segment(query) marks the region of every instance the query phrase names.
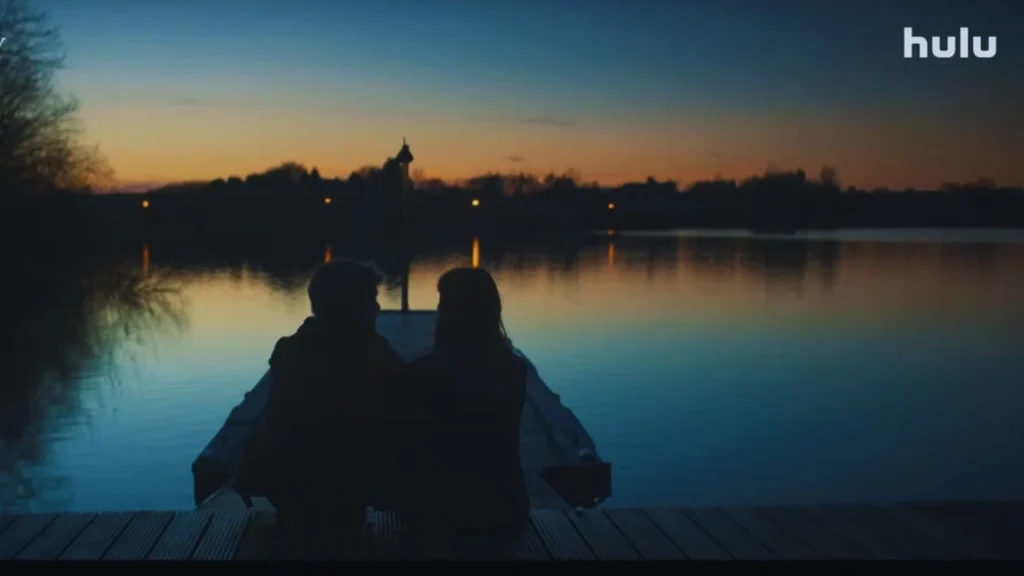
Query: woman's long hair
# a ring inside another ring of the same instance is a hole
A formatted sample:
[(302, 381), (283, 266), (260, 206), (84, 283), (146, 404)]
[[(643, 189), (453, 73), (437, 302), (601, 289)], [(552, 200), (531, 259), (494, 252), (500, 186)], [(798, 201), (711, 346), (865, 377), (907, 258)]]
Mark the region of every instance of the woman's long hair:
[(489, 355), (493, 353), (515, 353), (503, 324), (501, 299), (497, 285), (489, 273), (479, 268), (455, 268), (443, 274), (438, 281), (439, 302), (435, 332), (435, 346), (442, 350), (450, 352)]

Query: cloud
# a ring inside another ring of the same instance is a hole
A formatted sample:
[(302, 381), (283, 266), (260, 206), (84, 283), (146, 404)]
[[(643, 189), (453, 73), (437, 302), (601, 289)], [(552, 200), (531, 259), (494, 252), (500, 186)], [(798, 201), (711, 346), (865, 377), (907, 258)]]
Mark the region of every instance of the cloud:
[(554, 127), (575, 127), (577, 124), (571, 120), (548, 117), (526, 117), (520, 119), (520, 122)]
[(710, 150), (708, 153), (711, 158), (717, 159), (721, 159), (725, 156), (720, 152), (715, 150)]
[(114, 187), (113, 191), (118, 192), (125, 192), (132, 193), (143, 192), (161, 187), (168, 183), (165, 181), (155, 181), (138, 181), (122, 182)]
[(507, 160), (514, 163), (520, 163), (525, 162), (526, 159), (522, 156), (516, 155), (511, 155), (506, 157), (506, 161)]

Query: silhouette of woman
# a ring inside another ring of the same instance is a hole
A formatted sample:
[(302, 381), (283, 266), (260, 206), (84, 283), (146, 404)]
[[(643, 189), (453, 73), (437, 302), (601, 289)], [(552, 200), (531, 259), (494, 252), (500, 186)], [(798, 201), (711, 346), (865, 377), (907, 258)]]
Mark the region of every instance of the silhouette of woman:
[(526, 400), (527, 364), (514, 350), (503, 325), (499, 291), (491, 275), (480, 268), (457, 268), (444, 273), (438, 281), (439, 298), (433, 351), (408, 365), (409, 383), (423, 391), (431, 423), (423, 440), (414, 504), (406, 516), (415, 539), (432, 553), (493, 555), (510, 540), (517, 538), (529, 520), (529, 500), (519, 454), (521, 414)]

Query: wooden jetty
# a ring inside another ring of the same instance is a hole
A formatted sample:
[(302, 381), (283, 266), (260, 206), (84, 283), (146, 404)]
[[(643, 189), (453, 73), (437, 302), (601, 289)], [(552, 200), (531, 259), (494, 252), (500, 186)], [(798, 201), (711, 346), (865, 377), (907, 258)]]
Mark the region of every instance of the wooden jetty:
[[(522, 539), (504, 552), (503, 559), (528, 560), (780, 560), (945, 560), (1024, 559), (1024, 502), (984, 503), (791, 507), (656, 509), (598, 508), (582, 510), (550, 509), (532, 511), (532, 523)], [(0, 515), (0, 559), (49, 560), (272, 560), (273, 510), (220, 509), (176, 512), (124, 512)], [(381, 560), (409, 558), (409, 550), (398, 515), (370, 511), (364, 532), (362, 557)]]
[[(538, 508), (594, 507), (611, 495), (611, 466), (600, 459), (593, 440), (573, 413), (560, 402), (560, 398), (544, 382), (528, 358), (527, 401), (522, 414), (520, 452), (532, 507)], [(230, 413), (225, 423), (193, 462), (194, 499), (198, 507), (235, 508), (243, 499), (230, 488), (239, 469), (245, 448), (261, 423), (270, 385), (269, 371)], [(408, 197), (410, 191), (409, 164), (415, 160), (405, 139), (395, 159), (403, 174), (400, 185), (402, 245), (405, 256), (405, 270), (402, 276), (401, 310), (381, 311), (378, 317), (377, 332), (388, 338), (395, 350), (408, 361), (428, 351), (433, 340), (435, 311), (410, 311), (409, 306), (409, 274)]]
[[(527, 360), (529, 367), (527, 386), (527, 402), (522, 415), (520, 452), (533, 508), (563, 508), (597, 505), (611, 494), (611, 465), (600, 460), (593, 440), (573, 413), (560, 402), (560, 398), (544, 383), (535, 367)], [(241, 497), (230, 489), (230, 483), (238, 469), (243, 450), (261, 419), (270, 384), (268, 372), (231, 412), (225, 423), (193, 463), (194, 494), (197, 507), (229, 508), (242, 506)], [(432, 339), (435, 312), (431, 311), (382, 311), (378, 320), (378, 332), (388, 338), (395, 350), (406, 359), (414, 358), (428, 350)], [(265, 500), (255, 499), (257, 507), (269, 507)]]

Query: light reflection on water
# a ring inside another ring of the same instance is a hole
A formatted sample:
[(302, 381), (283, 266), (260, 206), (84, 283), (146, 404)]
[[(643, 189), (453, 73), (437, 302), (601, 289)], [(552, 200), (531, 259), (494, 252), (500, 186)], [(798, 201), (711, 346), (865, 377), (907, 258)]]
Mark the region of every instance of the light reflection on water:
[[(1024, 335), (1024, 238), (1001, 235), (998, 243), (920, 241), (907, 231), (841, 241), (789, 239), (774, 241), (747, 235), (601, 236), (584, 246), (508, 251), (479, 240), (453, 253), (418, 257), (411, 268), (411, 307), (434, 308), (436, 277), (453, 265), (481, 265), (494, 272), (503, 290), (509, 333), (591, 431), (603, 456), (615, 464), (615, 505), (717, 505), (1023, 497), (1024, 467), (1017, 457), (1024, 430), (1015, 413), (1023, 398), (1024, 361), (1017, 352)], [(343, 254), (339, 246), (316, 247), (280, 260), (228, 257), (198, 261), (148, 245), (127, 266), (98, 268), (81, 298), (43, 315), (42, 332), (57, 335), (36, 362), (24, 336), (19, 358), (8, 358), (8, 366), (64, 365), (57, 369), (19, 371), (21, 385), (5, 384), (0, 431), (0, 504), (7, 509), (62, 510), (174, 509), (192, 507), (190, 463), (264, 369), (275, 339), (292, 331), (307, 313), (304, 285), (312, 266)], [(399, 307), (398, 282), (393, 280), (381, 291), (384, 308)], [(27, 290), (20, 307), (35, 312), (51, 300)]]

